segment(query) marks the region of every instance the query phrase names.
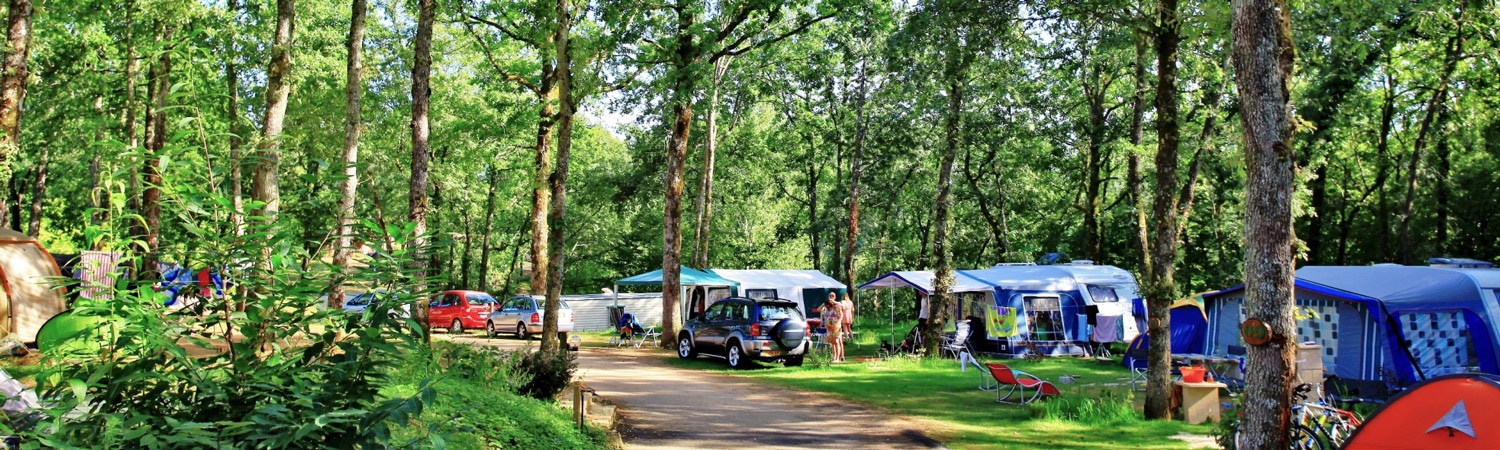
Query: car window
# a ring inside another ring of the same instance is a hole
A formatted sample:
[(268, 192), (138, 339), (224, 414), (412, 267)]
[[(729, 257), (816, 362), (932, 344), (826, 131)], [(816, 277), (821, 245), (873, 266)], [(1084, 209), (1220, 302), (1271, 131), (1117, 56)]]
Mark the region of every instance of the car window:
[(704, 318), (711, 321), (716, 320), (721, 320), (723, 319), (725, 307), (728, 303), (721, 303), (710, 306), (709, 308), (705, 313)]
[(344, 293), (344, 304), (351, 306), (359, 306), (368, 304), (372, 294), (366, 293)]
[(570, 309), (570, 307), (565, 301), (559, 300), (559, 310)]
[(429, 302), (429, 307), (441, 306), (441, 302), (444, 296), (438, 295), (431, 298)]
[(801, 320), (802, 316), (794, 305), (786, 304), (770, 303), (768, 304), (762, 304), (760, 308), (760, 314), (759, 321), (787, 319)]
[(750, 320), (750, 304), (738, 303), (734, 307), (734, 318), (737, 320)]
[(469, 293), (464, 295), (470, 306), (484, 306), (489, 304), (496, 303), (496, 300), (490, 295), (479, 293)]
[(504, 309), (520, 309), (520, 298), (516, 298), (512, 298), (507, 300), (504, 306)]

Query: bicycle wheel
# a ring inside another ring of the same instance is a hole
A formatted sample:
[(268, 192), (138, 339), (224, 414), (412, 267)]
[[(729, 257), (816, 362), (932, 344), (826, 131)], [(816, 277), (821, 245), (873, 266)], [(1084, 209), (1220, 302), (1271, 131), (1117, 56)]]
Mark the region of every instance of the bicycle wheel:
[(1319, 432), (1314, 430), (1303, 424), (1294, 424), (1290, 431), (1289, 438), (1292, 450), (1326, 450), (1325, 439), (1321, 437)]

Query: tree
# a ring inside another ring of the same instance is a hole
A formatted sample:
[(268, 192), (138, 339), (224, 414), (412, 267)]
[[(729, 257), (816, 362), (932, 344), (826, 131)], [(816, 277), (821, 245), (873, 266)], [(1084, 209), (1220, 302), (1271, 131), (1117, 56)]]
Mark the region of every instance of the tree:
[[(30, 74), (28, 66), (31, 38), (31, 26), (33, 10), (31, 0), (10, 0), (6, 40), (6, 50), (3, 65), (4, 74), (0, 76), (0, 184), (7, 184), (11, 179), (10, 159), (20, 151), (21, 137), (21, 116), (26, 93), (26, 84)], [(9, 210), (5, 198), (0, 198), (0, 223), (6, 223), (12, 220), (5, 217)]]
[(1146, 418), (1159, 419), (1171, 418), (1168, 403), (1170, 392), (1170, 335), (1169, 308), (1178, 291), (1174, 278), (1175, 261), (1179, 239), (1177, 231), (1179, 222), (1177, 189), (1178, 185), (1179, 115), (1178, 105), (1179, 95), (1176, 84), (1178, 49), (1181, 39), (1177, 0), (1160, 0), (1157, 4), (1157, 20), (1154, 29), (1157, 64), (1156, 111), (1157, 150), (1155, 158), (1156, 182), (1152, 217), (1151, 264), (1143, 288), (1147, 303), (1148, 326), (1147, 333), (1152, 339), (1148, 357), (1147, 393), (1144, 411)]
[[(415, 224), (412, 248), (419, 252), (426, 252), (428, 202), (427, 193), (430, 155), (429, 126), (431, 55), (435, 0), (418, 0), (418, 18), (411, 75), (411, 172), (408, 199), (408, 219)], [(415, 317), (421, 326), (424, 341), (430, 343), (431, 325), (428, 319), (428, 304), (424, 301), (418, 301)], [(425, 264), (422, 258), (416, 256), (413, 260), (417, 266), (419, 277), (426, 275), (423, 271)]]
[[(351, 17), (347, 40), (346, 96), (345, 133), (342, 160), (345, 179), (342, 183), (338, 208), (337, 241), (332, 262), (336, 270), (345, 271), (353, 249), (353, 234), (354, 208), (358, 185), (357, 169), (359, 140), (361, 131), (361, 116), (360, 103), (363, 87), (361, 80), (362, 63), (361, 55), (367, 10), (366, 0), (351, 0)], [(335, 277), (336, 283), (329, 297), (329, 308), (341, 308), (343, 301), (342, 277)]]
[(279, 172), (283, 130), (291, 86), (290, 82), (292, 58), (292, 45), (295, 27), (295, 0), (276, 0), (276, 26), (271, 52), (271, 59), (266, 72), (266, 105), (253, 173), (252, 199), (263, 204), (257, 210), (257, 215), (264, 216), (266, 223), (275, 222), (280, 206)]
[[(151, 76), (148, 80), (148, 107), (146, 111), (147, 134), (142, 183), (143, 187), (141, 202), (143, 224), (145, 231), (143, 238), (145, 247), (141, 264), (142, 279), (159, 279), (157, 265), (162, 223), (160, 214), (161, 187), (163, 180), (160, 170), (162, 153), (166, 140), (166, 101), (170, 87), (171, 64), (170, 60), (171, 46), (167, 45), (159, 51), (158, 60), (151, 70)], [(171, 40), (173, 32), (171, 25), (157, 23), (158, 44)]]
[[(662, 275), (663, 285), (663, 335), (675, 338), (662, 340), (664, 346), (675, 348), (677, 331), (680, 327), (678, 313), (681, 292), (681, 198), (683, 191), (683, 175), (694, 104), (703, 63), (713, 64), (720, 58), (742, 55), (755, 49), (784, 40), (834, 15), (810, 16), (796, 4), (784, 1), (768, 2), (749, 1), (718, 5), (714, 8), (688, 0), (675, 0), (668, 8), (671, 12), (671, 29), (664, 38), (657, 40), (668, 66), (665, 78), (668, 84), (671, 125), (667, 148), (665, 187)], [(721, 13), (700, 23), (700, 17), (711, 10)], [(799, 11), (797, 15), (788, 20), (786, 11)]]
[(1247, 357), (1245, 416), (1239, 427), (1242, 448), (1287, 448), (1290, 426), (1291, 384), (1295, 377), (1296, 324), (1294, 319), (1292, 203), (1295, 167), (1290, 89), (1295, 51), (1291, 37), (1290, 12), (1286, 1), (1234, 0), (1233, 4), (1233, 59), (1244, 138), (1247, 176), (1245, 237), (1246, 315), (1264, 321), (1279, 338), (1269, 345), (1249, 346)]

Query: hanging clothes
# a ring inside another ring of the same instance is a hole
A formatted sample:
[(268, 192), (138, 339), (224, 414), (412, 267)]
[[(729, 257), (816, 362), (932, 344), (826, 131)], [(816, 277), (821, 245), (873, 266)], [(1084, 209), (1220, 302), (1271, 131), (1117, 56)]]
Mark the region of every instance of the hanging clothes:
[(1123, 316), (1101, 316), (1097, 317), (1097, 325), (1093, 328), (1092, 341), (1102, 343), (1109, 343), (1118, 342), (1123, 334)]
[(1015, 336), (1019, 334), (1019, 327), (1017, 323), (1017, 308), (1005, 307), (991, 305), (986, 308), (986, 329), (990, 337), (994, 338), (1009, 337)]

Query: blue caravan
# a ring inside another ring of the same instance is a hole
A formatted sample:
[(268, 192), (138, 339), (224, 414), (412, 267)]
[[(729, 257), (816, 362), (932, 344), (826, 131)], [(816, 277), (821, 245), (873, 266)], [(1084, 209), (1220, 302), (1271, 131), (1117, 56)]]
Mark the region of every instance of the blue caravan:
[[(1468, 372), (1498, 373), (1495, 319), (1500, 307), (1495, 301), (1495, 291), (1500, 288), (1500, 271), (1489, 269), (1459, 269), (1414, 266), (1380, 265), (1372, 266), (1309, 266), (1296, 271), (1295, 294), (1298, 311), (1297, 340), (1322, 345), (1324, 371), (1356, 386), (1398, 387), (1445, 374)], [(1214, 352), (1228, 345), (1240, 345), (1238, 326), (1245, 318), (1243, 285), (1204, 295), (1208, 323), (1208, 348)]]
[(1139, 297), (1134, 277), (1122, 269), (1110, 266), (1096, 266), (1084, 261), (1065, 265), (1001, 265), (985, 269), (958, 271), (959, 275), (990, 285), (990, 296), (981, 303), (960, 302), (958, 317), (988, 318), (1013, 317), (1014, 326), (997, 330), (984, 321), (984, 336), (975, 335), (974, 344), (983, 351), (986, 343), (990, 344), (990, 351), (1012, 357), (1032, 350), (1048, 356), (1085, 354), (1088, 345), (1131, 341), (1139, 332), (1132, 310), (1132, 301)]

